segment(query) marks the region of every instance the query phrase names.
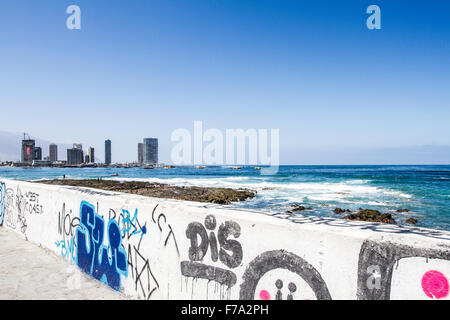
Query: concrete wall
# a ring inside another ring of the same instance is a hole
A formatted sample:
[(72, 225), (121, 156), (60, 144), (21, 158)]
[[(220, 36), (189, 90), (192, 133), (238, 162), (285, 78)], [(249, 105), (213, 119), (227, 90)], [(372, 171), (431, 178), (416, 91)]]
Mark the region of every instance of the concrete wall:
[(132, 297), (143, 299), (430, 299), (449, 299), (450, 255), (450, 233), (435, 230), (281, 214), (276, 216), (253, 212), (191, 202), (151, 198), (75, 187), (62, 187), (6, 180), (0, 181), (0, 224), (4, 228), (12, 229), (28, 240), (48, 248), (79, 267), (91, 276)]

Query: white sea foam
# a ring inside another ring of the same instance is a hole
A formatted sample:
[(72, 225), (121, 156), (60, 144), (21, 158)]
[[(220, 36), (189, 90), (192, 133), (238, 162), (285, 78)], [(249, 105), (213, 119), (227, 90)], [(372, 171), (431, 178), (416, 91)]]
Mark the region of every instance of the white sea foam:
[(322, 183), (316, 182), (293, 182), (279, 183), (265, 180), (267, 178), (243, 177), (197, 178), (156, 178), (153, 177), (149, 178), (110, 178), (114, 180), (129, 181), (142, 181), (167, 184), (179, 186), (222, 187), (238, 189), (239, 188), (246, 188), (256, 190), (259, 196), (269, 200), (280, 198), (295, 202), (307, 200), (318, 201), (330, 201), (346, 203), (353, 203), (355, 198), (360, 202), (366, 199), (365, 203), (372, 205), (378, 205), (387, 206), (389, 205), (385, 198), (389, 198), (394, 199), (399, 197), (408, 199), (412, 197), (411, 195), (398, 191), (367, 185), (367, 180), (350, 180), (346, 182), (333, 183), (327, 182)]

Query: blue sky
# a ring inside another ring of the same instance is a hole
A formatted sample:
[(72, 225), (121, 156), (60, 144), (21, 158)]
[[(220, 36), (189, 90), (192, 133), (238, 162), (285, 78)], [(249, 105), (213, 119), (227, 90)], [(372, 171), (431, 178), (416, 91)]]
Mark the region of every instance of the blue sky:
[[(282, 164), (361, 163), (450, 163), (450, 1), (367, 1), (201, 0), (197, 1), (163, 0), (159, 1), (127, 0), (44, 0), (40, 1), (0, 0), (0, 99), (1, 131), (25, 132), (42, 139), (64, 143), (78, 142), (96, 147), (96, 155), (103, 156), (103, 141), (108, 138), (113, 142), (113, 161), (131, 161), (137, 158), (137, 143), (144, 137), (159, 137), (161, 161), (170, 162), (171, 132), (178, 128), (193, 130), (193, 120), (202, 120), (205, 128), (255, 128), (280, 128), (280, 160)], [(81, 7), (82, 14), (82, 30), (66, 29), (66, 8), (73, 3)], [(368, 30), (366, 8), (374, 3), (381, 8), (381, 30)], [(412, 157), (406, 149), (416, 150)]]

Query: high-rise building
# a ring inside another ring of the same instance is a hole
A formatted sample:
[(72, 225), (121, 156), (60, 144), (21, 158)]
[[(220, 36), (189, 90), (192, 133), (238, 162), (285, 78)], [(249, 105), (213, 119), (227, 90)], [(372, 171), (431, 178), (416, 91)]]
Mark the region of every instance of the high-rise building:
[(143, 141), (143, 162), (146, 164), (157, 164), (158, 162), (158, 139), (152, 138), (145, 138)]
[(105, 164), (109, 165), (110, 163), (111, 165), (111, 139), (110, 141), (109, 139), (105, 141)]
[(71, 149), (67, 149), (67, 164), (70, 165), (77, 165), (82, 164), (84, 159), (82, 150), (78, 148), (73, 148)]
[(42, 148), (40, 147), (35, 147), (34, 149), (33, 156), (33, 160), (42, 160)]
[(49, 147), (49, 161), (54, 162), (58, 161), (58, 156), (57, 145), (55, 144), (50, 144)]
[(144, 147), (143, 143), (138, 143), (138, 163), (142, 164), (144, 160), (143, 149), (143, 145)]
[(87, 162), (90, 163), (95, 163), (95, 151), (93, 147), (89, 147), (88, 150), (87, 154), (88, 160)]
[(21, 158), (21, 162), (25, 163), (29, 163), (31, 164), (34, 158), (35, 152), (34, 154), (35, 144), (35, 140), (30, 139), (24, 140), (26, 139), (22, 140)]

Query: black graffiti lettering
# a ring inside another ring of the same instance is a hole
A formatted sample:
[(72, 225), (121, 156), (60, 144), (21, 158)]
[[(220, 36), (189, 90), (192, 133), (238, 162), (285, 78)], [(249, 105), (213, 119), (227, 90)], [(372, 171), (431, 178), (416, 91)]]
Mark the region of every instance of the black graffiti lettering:
[(236, 275), (231, 271), (216, 267), (205, 265), (197, 262), (193, 262), (183, 261), (181, 264), (181, 274), (187, 277), (199, 278), (217, 282), (222, 285), (226, 285), (227, 287), (231, 287), (235, 285), (236, 281)]
[(218, 247), (217, 240), (213, 232), (210, 232), (209, 239), (209, 241), (211, 249), (211, 259), (213, 262), (217, 262), (218, 260)]
[[(207, 232), (206, 231), (202, 224), (197, 222), (193, 222), (188, 225), (186, 232), (186, 236), (190, 239), (191, 243), (188, 254), (191, 261), (201, 261), (207, 253), (209, 244)], [(200, 237), (200, 245), (198, 242), (198, 237)]]
[(167, 246), (167, 244), (170, 238), (172, 238), (174, 240), (174, 244), (176, 249), (177, 254), (179, 257), (179, 250), (175, 236), (175, 235), (171, 226), (169, 224), (168, 226), (169, 230), (170, 230), (166, 239), (164, 243), (164, 246)]
[(214, 216), (210, 215), (208, 215), (205, 219), (205, 225), (206, 229), (211, 230), (210, 234), (209, 235), (209, 242), (211, 249), (211, 259), (214, 263), (218, 261), (218, 246), (216, 237), (213, 231), (216, 227), (216, 220)]
[[(421, 257), (429, 259), (435, 259), (450, 260), (450, 250), (446, 249), (441, 250), (435, 249), (424, 249), (387, 242), (383, 243), (367, 240), (362, 244), (359, 256), (358, 266), (357, 297), (358, 300), (390, 300), (392, 276), (395, 264), (401, 259), (415, 257)], [(378, 266), (381, 276), (379, 279), (379, 285), (368, 286), (367, 283), (373, 275), (372, 273), (367, 273), (371, 266)]]
[(283, 284), (282, 280), (278, 279), (275, 284), (276, 288), (277, 288), (276, 299), (277, 300), (282, 300), (282, 294), (281, 289), (283, 288)]
[(157, 204), (154, 208), (152, 212), (152, 220), (155, 224), (156, 222), (154, 218), (154, 215), (156, 210), (159, 205)]
[(17, 212), (14, 208), (14, 190), (10, 188), (9, 187), (6, 191), (5, 200), (5, 210), (4, 214), (5, 222), (8, 227), (12, 229), (16, 229), (16, 222), (18, 222), (18, 219)]
[[(114, 210), (110, 208), (109, 211), (109, 220), (114, 219), (116, 219), (116, 214), (115, 210)], [(119, 226), (120, 225), (120, 221), (118, 221)]]
[[(298, 275), (310, 286), (318, 300), (331, 300), (331, 296), (326, 284), (317, 270), (305, 260), (294, 254), (283, 250), (276, 250), (266, 252), (256, 257), (248, 266), (243, 276), (243, 281), (240, 287), (240, 300), (254, 300), (256, 288), (261, 278), (269, 271), (277, 269), (285, 269)], [(277, 301), (282, 299), (281, 289), (283, 286), (282, 280), (278, 280), (276, 284), (277, 290), (276, 297)], [(288, 299), (293, 298), (293, 294), (297, 289), (295, 284), (288, 285), (290, 293)]]
[[(145, 258), (139, 250), (139, 248), (135, 246), (128, 245), (128, 257), (127, 262), (130, 267), (131, 271), (131, 276), (135, 283), (135, 290), (141, 292), (145, 299), (150, 299), (153, 293), (159, 288), (159, 284), (151, 269), (149, 259)], [(134, 252), (134, 262), (132, 258)]]
[(74, 231), (79, 224), (80, 221), (78, 217), (71, 217), (72, 213), (72, 209), (67, 214), (66, 211), (66, 207), (65, 203), (63, 203), (62, 208), (60, 212), (58, 212), (58, 234), (62, 235), (64, 240), (65, 240), (66, 236), (69, 237), (73, 237), (74, 235)]
[[(219, 228), (218, 235), (219, 243), (221, 248), (219, 253), (220, 259), (224, 264), (231, 268), (234, 268), (240, 265), (243, 257), (243, 253), (241, 245), (238, 241), (234, 240), (228, 240), (228, 236), (232, 235), (237, 239), (240, 235), (240, 226), (236, 222), (230, 221), (225, 221)], [(225, 251), (231, 251), (232, 255), (229, 254)]]
[(214, 231), (217, 225), (215, 217), (209, 214), (204, 221), (204, 225), (198, 222), (193, 222), (189, 224), (186, 230), (186, 237), (191, 240), (188, 254), (190, 261), (182, 261), (180, 265), (181, 272), (183, 276), (188, 277), (204, 279), (218, 283), (218, 284), (227, 286), (228, 290), (236, 284), (236, 276), (232, 271), (198, 262), (203, 260), (207, 254), (210, 247), (211, 251), (211, 260), (214, 262), (220, 261), (228, 267), (233, 268), (237, 267), (241, 262), (243, 257), (243, 253), (241, 245), (238, 241), (227, 239), (231, 236), (238, 238), (240, 235), (240, 227), (236, 222), (230, 221), (224, 222), (219, 228), (216, 236)]

